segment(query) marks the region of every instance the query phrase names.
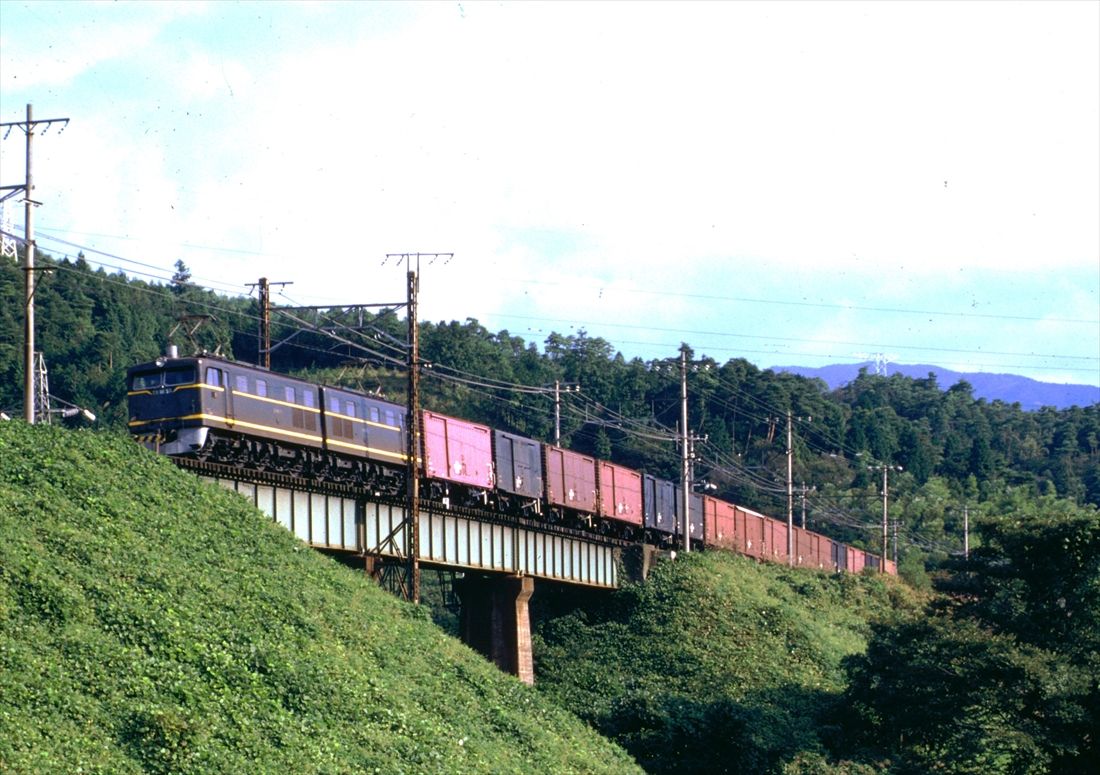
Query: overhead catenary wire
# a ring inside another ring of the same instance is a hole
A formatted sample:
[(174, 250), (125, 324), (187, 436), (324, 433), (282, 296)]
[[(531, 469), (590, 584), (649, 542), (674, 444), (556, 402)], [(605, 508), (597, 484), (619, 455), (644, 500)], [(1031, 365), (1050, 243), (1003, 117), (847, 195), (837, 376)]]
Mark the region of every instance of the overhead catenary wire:
[[(750, 299), (716, 296), (712, 298), (735, 301), (748, 301), (775, 305), (785, 303), (868, 311), (1016, 320), (1041, 320), (1048, 322), (1077, 323), (1095, 325), (1100, 321), (1081, 318), (1035, 318), (1027, 316), (879, 307), (862, 307), (857, 305), (798, 302), (792, 302), (779, 299)], [(1100, 362), (1099, 357), (1054, 353), (1028, 353), (1013, 351), (995, 351), (924, 346), (913, 346), (894, 343), (876, 343), (836, 341), (823, 343), (857, 347), (959, 354), (984, 357), (994, 355), (1061, 361)], [(702, 336), (740, 337), (754, 340), (792, 342), (811, 342), (822, 345), (822, 340), (811, 340), (795, 337), (772, 337), (729, 332), (665, 329), (648, 326), (634, 326), (612, 322), (586, 322), (586, 326), (631, 328), (640, 330), (672, 332)], [(843, 355), (814, 352), (801, 353), (792, 351), (783, 351), (787, 357), (804, 356), (847, 360), (848, 352)], [(982, 368), (1036, 368), (1035, 364), (982, 361)], [(1062, 363), (1052, 367), (1064, 372), (1096, 374), (1094, 366), (1078, 366)], [(734, 352), (741, 355), (754, 354), (779, 355), (779, 351), (720, 348), (710, 348), (710, 350)], [(671, 292), (634, 290), (635, 293), (669, 294), (689, 298), (711, 298), (701, 294), (679, 294)], [(556, 321), (552, 319), (502, 315), (498, 317), (576, 324), (577, 321)], [(128, 262), (132, 260), (91, 248), (84, 248)], [(619, 344), (638, 344), (653, 347), (653, 341), (635, 342), (624, 340)], [(79, 246), (74, 242), (52, 238), (73, 246)]]

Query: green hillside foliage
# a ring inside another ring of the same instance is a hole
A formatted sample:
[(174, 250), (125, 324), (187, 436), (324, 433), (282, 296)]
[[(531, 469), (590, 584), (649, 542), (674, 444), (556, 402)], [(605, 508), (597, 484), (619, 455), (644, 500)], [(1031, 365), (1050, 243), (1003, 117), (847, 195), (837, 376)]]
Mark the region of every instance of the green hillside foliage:
[(1095, 773), (1100, 771), (1100, 511), (1048, 499), (1014, 510), (1013, 518), (985, 521), (979, 525), (986, 541), (968, 562), (956, 562), (940, 584), (949, 596), (937, 598), (926, 617), (877, 626), (866, 654), (853, 657), (848, 665), (852, 681), (845, 701), (849, 748), (892, 765), (901, 773)]
[(629, 757), (532, 689), (507, 676), (429, 623), (424, 613), (387, 595), (366, 578), (315, 553), (231, 493), (199, 481), (116, 434), (72, 431), (0, 421), (0, 773), (430, 773), (637, 772)]
[(722, 552), (695, 553), (658, 565), (646, 584), (626, 588), (605, 604), (546, 618), (536, 630), (536, 665), (540, 689), (627, 749), (649, 773), (749, 773), (814, 771), (814, 767), (834, 772), (859, 771), (859, 764), (830, 763), (826, 744), (835, 732), (824, 721), (846, 687), (843, 659), (864, 652), (874, 622), (917, 612), (922, 597), (897, 581), (873, 575), (833, 575), (764, 564)]

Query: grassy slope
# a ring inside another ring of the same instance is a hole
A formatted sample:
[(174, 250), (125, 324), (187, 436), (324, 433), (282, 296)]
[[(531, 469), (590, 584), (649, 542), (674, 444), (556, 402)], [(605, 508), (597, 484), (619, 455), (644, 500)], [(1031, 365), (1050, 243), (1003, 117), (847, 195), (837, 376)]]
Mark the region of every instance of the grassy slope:
[(0, 772), (382, 772), (637, 772), (630, 758), (533, 690), (509, 678), (425, 621), (424, 612), (395, 600), (358, 575), (312, 552), (232, 494), (197, 480), (119, 437), (0, 422)]
[(539, 688), (624, 746), (650, 772), (735, 772), (859, 770), (858, 765), (827, 766), (828, 716), (844, 686), (843, 657), (866, 650), (870, 619), (915, 610), (918, 603), (910, 589), (894, 581), (871, 576), (832, 575), (763, 564), (725, 553), (698, 553), (659, 565), (647, 584), (624, 589), (601, 609), (576, 612), (542, 622), (535, 637)]

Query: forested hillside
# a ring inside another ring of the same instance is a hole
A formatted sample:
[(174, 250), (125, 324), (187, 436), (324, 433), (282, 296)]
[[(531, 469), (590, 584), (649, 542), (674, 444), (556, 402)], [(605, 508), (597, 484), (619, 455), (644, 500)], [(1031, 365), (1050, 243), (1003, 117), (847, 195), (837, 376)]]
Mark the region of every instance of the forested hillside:
[[(1002, 513), (1006, 504), (1047, 496), (1100, 505), (1100, 406), (1026, 412), (1016, 405), (976, 400), (966, 382), (942, 391), (933, 379), (864, 375), (832, 392), (823, 382), (759, 369), (742, 358), (720, 363), (701, 353), (691, 353), (688, 380), (690, 428), (702, 437), (696, 448), (695, 476), (715, 486), (719, 496), (778, 516), (786, 513), (786, 413), (793, 415), (795, 489), (807, 493), (794, 504), (799, 517), (804, 502), (809, 527), (865, 548), (880, 549), (882, 516), (881, 465), (901, 466), (889, 474), (889, 519), (896, 524), (903, 572), (920, 583), (924, 561), (938, 562), (963, 548), (963, 518)], [(627, 360), (609, 342), (584, 334), (551, 334), (544, 342), (528, 342), (505, 331), (490, 332), (473, 319), (420, 324), (426, 405), (544, 440), (553, 438), (553, 384), (562, 383), (561, 425), (564, 444), (667, 477), (678, 476), (678, 452), (670, 437), (679, 418), (679, 354), (657, 361)], [(164, 286), (92, 270), (82, 261), (39, 259), (56, 270), (41, 275), (38, 293), (38, 345), (45, 355), (52, 395), (93, 409), (109, 427), (125, 428), (124, 370), (128, 365), (157, 356), (171, 340), (185, 353), (207, 350), (251, 362), (257, 361), (257, 300), (224, 297), (191, 285), (182, 263), (174, 283)], [(405, 323), (392, 311), (370, 314), (296, 312), (289, 315), (273, 315), (273, 368), (383, 393), (402, 402)], [(14, 261), (0, 263), (0, 408), (17, 411), (22, 403), (22, 273)]]

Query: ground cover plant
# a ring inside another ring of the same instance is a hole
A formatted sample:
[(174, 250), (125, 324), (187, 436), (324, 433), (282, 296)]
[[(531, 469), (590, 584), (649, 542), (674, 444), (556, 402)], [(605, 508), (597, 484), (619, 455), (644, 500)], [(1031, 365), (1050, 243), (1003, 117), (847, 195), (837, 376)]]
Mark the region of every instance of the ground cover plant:
[(638, 772), (631, 758), (534, 690), (507, 676), (428, 622), (424, 611), (397, 601), (354, 572), (313, 552), (231, 493), (206, 484), (122, 437), (106, 433), (76, 432), (0, 421), (0, 772), (37, 773), (425, 773)]
[(698, 772), (859, 771), (859, 764), (831, 762), (827, 744), (835, 731), (826, 723), (846, 685), (844, 659), (864, 651), (875, 619), (887, 620), (917, 609), (920, 596), (896, 580), (873, 576), (836, 575), (778, 567), (722, 552), (695, 553), (659, 564), (647, 583), (625, 589), (602, 604), (546, 617), (537, 628), (535, 655), (540, 689), (629, 750), (650, 773)]

